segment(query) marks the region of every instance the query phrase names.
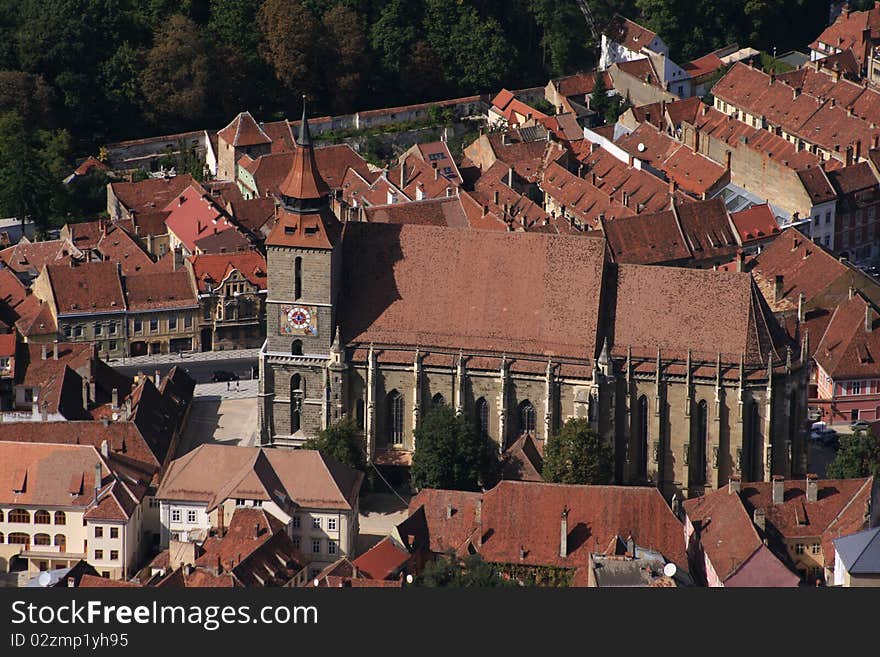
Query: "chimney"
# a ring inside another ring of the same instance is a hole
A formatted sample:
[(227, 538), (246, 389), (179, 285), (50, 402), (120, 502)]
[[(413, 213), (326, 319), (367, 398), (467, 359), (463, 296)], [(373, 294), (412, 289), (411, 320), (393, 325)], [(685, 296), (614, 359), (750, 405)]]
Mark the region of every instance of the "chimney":
[(499, 205), (499, 193), (496, 189), (493, 193), (493, 201), (495, 205)]
[(848, 145), (845, 150), (845, 166), (849, 166), (853, 164), (853, 149), (851, 145)]
[(753, 515), (753, 521), (756, 527), (762, 532), (766, 531), (765, 513), (764, 509), (760, 508), (755, 508)]
[(434, 171), (434, 179), (435, 181), (439, 180), (439, 168), (438, 170), (435, 166)]
[(447, 505), (446, 510), (446, 515), (447, 519), (451, 518), (453, 514), (454, 509), (453, 509), (452, 505)]
[(102, 440), (100, 447), (101, 454), (105, 459), (109, 458), (109, 446), (107, 440)]
[(780, 274), (775, 275), (774, 298), (774, 302), (778, 303), (782, 300), (783, 296), (783, 290), (784, 276)]
[(83, 410), (87, 410), (89, 406), (89, 385), (87, 379), (83, 378), (82, 381), (82, 402)]
[(772, 488), (772, 503), (775, 505), (783, 503), (784, 499), (784, 477), (781, 475), (774, 475), (771, 482)]
[(700, 149), (700, 131), (699, 127), (694, 127), (694, 141), (693, 152), (698, 153)]
[(866, 303), (865, 307), (865, 311), (864, 324), (866, 333), (871, 333), (872, 327), (871, 309), (870, 305)]
[(255, 540), (259, 538), (260, 534), (260, 525), (259, 523), (255, 523), (254, 530), (254, 538)]
[(118, 388), (113, 387), (111, 394), (111, 410), (118, 410)]
[(798, 300), (798, 308), (797, 312), (798, 322), (805, 322), (805, 297), (804, 293), (800, 293)]
[(729, 494), (739, 493), (741, 489), (741, 476), (737, 475), (732, 475), (729, 481)]
[(512, 188), (513, 188), (513, 168), (511, 167), (508, 171), (508, 176), (507, 185)]
[(567, 520), (569, 512), (569, 508), (565, 507), (564, 508), (561, 515), (560, 534), (560, 545), (559, 556), (562, 558), (566, 558), (568, 553), (568, 524)]
[(58, 360), (59, 350), (59, 342), (56, 338), (56, 340), (54, 340), (53, 353), (53, 358), (54, 360)]
[(796, 87), (792, 89), (792, 100), (797, 99), (800, 93), (800, 89)]
[(726, 153), (725, 160), (725, 167), (727, 171), (731, 171), (731, 163), (732, 155), (731, 151), (727, 151)]
[(47, 345), (48, 344), (44, 343), (41, 346), (41, 356), (42, 360), (46, 360), (47, 358)]
[(818, 494), (818, 476), (815, 474), (807, 474), (806, 481), (806, 495), (808, 503), (812, 503), (817, 502)]
[(675, 191), (675, 184), (674, 180), (670, 179), (668, 182), (668, 189), (670, 196), (674, 195)]
[(741, 251), (737, 252), (736, 265), (736, 272), (743, 272), (744, 268), (745, 254)]

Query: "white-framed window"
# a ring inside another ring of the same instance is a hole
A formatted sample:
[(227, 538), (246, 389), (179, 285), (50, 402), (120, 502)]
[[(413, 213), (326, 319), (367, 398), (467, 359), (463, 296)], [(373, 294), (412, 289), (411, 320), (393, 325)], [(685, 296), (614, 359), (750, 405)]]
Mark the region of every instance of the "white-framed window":
[(110, 335), (116, 335), (117, 331), (117, 325), (115, 322), (111, 322), (108, 326), (108, 330)]
[(321, 540), (319, 539), (313, 539), (312, 542), (312, 552), (315, 554), (319, 554), (321, 551)]
[(175, 316), (170, 316), (168, 320), (168, 325), (169, 331), (176, 331), (177, 329), (177, 317)]
[(313, 528), (318, 529), (322, 528), (321, 527), (321, 518), (318, 516), (314, 517), (313, 518)]
[(293, 547), (297, 550), (298, 550), (300, 549), (301, 541), (300, 537), (296, 536), (295, 536), (291, 539)]
[(102, 324), (98, 323), (95, 323), (94, 328), (94, 334), (97, 336), (101, 336), (103, 333), (103, 328)]
[(861, 381), (854, 381), (850, 383), (850, 394), (857, 395), (861, 394)]
[(799, 555), (804, 554), (805, 550), (805, 545), (800, 543), (797, 543), (795, 547), (795, 553)]
[(262, 507), (263, 503), (263, 501), (261, 500), (254, 500), (253, 502), (253, 506), (258, 508)]
[(237, 498), (235, 501), (235, 506), (238, 507), (243, 507), (247, 504), (246, 503), (244, 499)]
[(327, 520), (327, 529), (330, 530), (335, 531), (337, 528), (337, 518), (335, 517), (329, 517)]
[(110, 553), (110, 560), (113, 561), (117, 561), (119, 558), (119, 551), (117, 550), (111, 550)]
[(74, 332), (75, 337), (82, 337), (83, 335), (83, 326), (81, 325), (76, 325)]
[(158, 319), (150, 319), (149, 324), (150, 332), (153, 333), (158, 332), (159, 328), (159, 324)]
[(819, 555), (820, 553), (820, 549), (821, 547), (819, 543), (815, 543), (811, 545), (811, 554), (815, 555)]
[(181, 520), (181, 511), (178, 509), (173, 509), (171, 512), (171, 521), (174, 522), (180, 522)]
[(110, 530), (110, 538), (113, 539), (118, 539), (119, 535), (119, 528), (117, 527), (111, 527)]
[(188, 510), (187, 513), (187, 522), (191, 524), (196, 523), (197, 519), (197, 514), (195, 510)]
[(103, 559), (103, 550), (97, 549), (94, 552), (94, 557), (96, 561), (104, 560)]
[(328, 554), (333, 555), (337, 554), (337, 542), (334, 540), (328, 540)]
[(294, 515), (292, 519), (292, 527), (297, 529), (301, 527), (301, 520), (299, 515)]

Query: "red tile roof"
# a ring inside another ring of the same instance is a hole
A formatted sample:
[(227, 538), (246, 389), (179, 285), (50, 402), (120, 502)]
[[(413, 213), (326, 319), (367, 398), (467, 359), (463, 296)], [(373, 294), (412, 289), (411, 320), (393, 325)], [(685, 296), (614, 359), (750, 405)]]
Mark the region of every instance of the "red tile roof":
[(326, 206), (320, 213), (301, 213), (288, 210), (282, 206), (277, 209), (276, 216), (276, 222), (265, 241), (266, 245), (308, 248), (331, 249), (337, 243), (342, 227), (335, 215)]
[(726, 487), (708, 493), (704, 496), (684, 501), (684, 508), (699, 537), (700, 545), (710, 561), (715, 573), (725, 586), (798, 586), (800, 578), (767, 550), (738, 494), (730, 492)]
[(17, 244), (0, 251), (0, 258), (7, 267), (18, 274), (28, 274), (34, 276), (40, 273), (45, 265), (52, 264), (66, 264), (71, 255), (79, 255), (77, 250), (66, 240), (55, 240), (40, 242), (30, 242), (23, 240)]
[(92, 312), (124, 312), (126, 306), (118, 262), (89, 262), (71, 266), (50, 265), (46, 267), (58, 314), (86, 314)]
[[(482, 545), (477, 548), (486, 561), (492, 562), (533, 565), (545, 565), (572, 568), (588, 564), (588, 554), (603, 550), (614, 538), (632, 536), (639, 546), (655, 550), (684, 570), (688, 570), (683, 528), (657, 489), (652, 487), (608, 486), (578, 486), (525, 482), (503, 481), (483, 495), (481, 518)], [(563, 509), (568, 509), (567, 557), (560, 557), (560, 517)]]
[(218, 136), (227, 143), (235, 147), (243, 147), (271, 143), (272, 139), (260, 128), (249, 112), (241, 112), (224, 128), (218, 132)]
[[(594, 73), (577, 74), (555, 79), (551, 81), (559, 94), (566, 97), (581, 96), (585, 96), (592, 93), (594, 89), (596, 77), (595, 71)], [(607, 89), (613, 88), (613, 83), (607, 71), (601, 73)]]
[(187, 249), (191, 254), (197, 251), (195, 240), (230, 229), (234, 226), (220, 206), (199, 186), (191, 185), (164, 207), (170, 213), (166, 220), (166, 226)]
[(616, 220), (611, 219), (604, 222), (604, 231), (608, 241), (610, 251), (615, 262), (635, 264), (666, 264), (689, 261), (691, 253), (681, 234), (674, 214), (670, 209), (663, 212)]
[[(763, 365), (770, 351), (778, 364), (784, 355), (784, 340), (773, 317), (760, 295), (749, 274), (690, 269), (636, 265), (619, 265), (613, 347), (617, 353), (624, 353), (631, 344), (633, 354), (651, 358), (660, 347), (666, 357), (685, 358), (690, 348), (694, 357), (714, 362), (719, 353), (725, 363), (738, 363), (743, 352), (747, 364)], [(681, 326), (690, 327), (686, 335), (681, 333)]]
[[(752, 482), (742, 485), (741, 496), (751, 514), (757, 507), (765, 510), (766, 524), (774, 529), (776, 533), (770, 533), (771, 539), (777, 536), (790, 540), (800, 538), (821, 538), (826, 567), (833, 567), (834, 553), (831, 541), (838, 536), (837, 529), (844, 535), (859, 531), (865, 527), (866, 505), (870, 499), (874, 479), (869, 478), (838, 480), (830, 479), (818, 480), (817, 502), (808, 502), (806, 498), (806, 482), (786, 480), (783, 485), (784, 493), (782, 503), (774, 504), (772, 497), (772, 482)], [(777, 543), (776, 550), (783, 549)]]
[(105, 229), (100, 235), (96, 248), (103, 258), (120, 264), (123, 275), (131, 275), (152, 271), (154, 263), (151, 257), (129, 233), (118, 225), (112, 224), (108, 226), (105, 224)]
[(777, 220), (767, 203), (753, 206), (730, 215), (732, 221), (743, 244), (767, 238), (781, 232)]
[(248, 281), (262, 290), (266, 289), (267, 267), (265, 257), (256, 251), (245, 251), (245, 252), (222, 254), (203, 254), (190, 257), (199, 292), (208, 294), (210, 285), (211, 289), (215, 289), (235, 270), (239, 271)]
[(139, 311), (159, 309), (166, 310), (176, 308), (188, 308), (198, 306), (198, 300), (190, 279), (189, 273), (182, 269), (174, 272), (153, 272), (125, 277), (125, 284), (127, 304), (130, 311)]
[(386, 580), (395, 576), (410, 560), (412, 556), (409, 552), (396, 544), (390, 537), (386, 537), (366, 552), (362, 554), (351, 562), (358, 570), (369, 579), (380, 580)]
[[(875, 5), (866, 11), (851, 11), (846, 4), (832, 25), (828, 26), (810, 46), (812, 50), (827, 52), (828, 46), (842, 50), (852, 49), (859, 62), (864, 66), (865, 62), (866, 47), (871, 48), (873, 43), (880, 39), (880, 7)], [(869, 42), (865, 43), (864, 30), (869, 30)], [(826, 48), (820, 50), (819, 46), (820, 42), (826, 45)]]
[(408, 508), (411, 517), (422, 509), (427, 527), (429, 542), (428, 548), (432, 553), (441, 554), (451, 550), (458, 552), (463, 550), (467, 542), (477, 530), (476, 511), (482, 497), (481, 493), (460, 491), (432, 489), (423, 489), (411, 499)]
[[(601, 277), (605, 254), (604, 241), (596, 239), (540, 235), (516, 235), (491, 231), (467, 231), (423, 226), (347, 223), (343, 243), (346, 275), (351, 280), (341, 288), (352, 292), (340, 306), (343, 339), (347, 341), (429, 345), (525, 353), (561, 354), (583, 356), (595, 348), (598, 308), (598, 288), (591, 286), (575, 300), (568, 291), (567, 280), (597, 281)], [(441, 271), (448, 283), (440, 287), (436, 284)]]
[(877, 309), (859, 293), (841, 303), (834, 311), (820, 342), (817, 346), (814, 357), (823, 370), (834, 379), (880, 378), (880, 323)]
[(467, 216), (458, 196), (453, 196), (392, 204), (388, 205), (375, 205), (364, 208), (364, 216), (368, 222), (379, 223), (410, 224), (467, 228), (469, 224)]
[(636, 52), (640, 52), (642, 48), (648, 46), (657, 36), (655, 33), (630, 20), (619, 15), (615, 15), (605, 31), (606, 36), (614, 42), (619, 44), (631, 51)]
[(139, 182), (111, 183), (111, 189), (121, 204), (129, 210), (141, 213), (157, 211), (164, 207), (174, 198), (195, 182), (191, 175), (187, 174), (166, 178), (150, 178)]
[(711, 74), (723, 67), (725, 65), (718, 56), (714, 52), (686, 63), (682, 67), (692, 78), (696, 78)]
[(293, 161), (291, 169), (279, 187), (280, 194), (290, 198), (303, 200), (324, 198), (329, 194), (329, 188), (321, 176), (316, 162), (304, 108), (304, 113), (297, 144), (302, 147), (296, 149), (293, 154)]

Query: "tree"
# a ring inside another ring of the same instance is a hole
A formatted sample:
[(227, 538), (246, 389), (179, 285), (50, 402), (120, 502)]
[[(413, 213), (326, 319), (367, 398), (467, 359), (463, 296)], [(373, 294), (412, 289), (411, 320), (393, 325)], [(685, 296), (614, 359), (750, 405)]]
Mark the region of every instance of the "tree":
[(607, 87), (605, 79), (605, 74), (601, 71), (597, 70), (595, 75), (594, 88), (590, 98), (590, 109), (595, 112), (600, 121), (604, 121), (607, 113), (610, 107), (610, 100), (607, 94)]
[(347, 112), (355, 109), (369, 71), (369, 58), (367, 54), (367, 43), (360, 17), (351, 9), (342, 5), (336, 5), (325, 14), (322, 19), (328, 55), (324, 58), (326, 75), (325, 87), (332, 90), (332, 108), (334, 112)]
[(209, 88), (210, 62), (197, 25), (183, 16), (175, 15), (157, 32), (154, 46), (148, 53), (141, 80), (142, 90), (147, 101), (150, 114), (157, 119), (175, 119), (188, 125), (196, 122), (206, 110)]
[(416, 581), (417, 586), (437, 588), (484, 587), (510, 587), (517, 586), (516, 582), (504, 577), (490, 564), (486, 563), (480, 554), (468, 555), (462, 560), (451, 551), (426, 564), (423, 571)]
[(400, 74), (405, 68), (404, 64), (416, 41), (419, 18), (417, 11), (418, 3), (401, 0), (389, 0), (382, 9), (377, 19), (370, 28), (370, 45), (378, 57), (380, 64), (385, 71), (391, 74)]
[(40, 232), (45, 231), (51, 212), (59, 210), (59, 200), (64, 195), (59, 174), (59, 159), (64, 148), (69, 148), (69, 137), (52, 133), (35, 133), (19, 114), (11, 112), (0, 116), (0, 215), (19, 219), (23, 225), (27, 218), (32, 218)]
[(318, 437), (307, 440), (303, 448), (317, 450), (323, 454), (361, 471), (366, 471), (366, 457), (363, 442), (358, 433), (358, 429), (354, 421), (348, 417), (319, 432)]
[(316, 87), (316, 73), (319, 68), (319, 38), (318, 21), (298, 0), (265, 0), (260, 9), (258, 21), (262, 37), (259, 49), (260, 55), (273, 69), (276, 77), (289, 91), (312, 92)]
[(827, 469), (827, 477), (836, 479), (857, 478), (880, 475), (880, 437), (874, 435), (872, 431), (859, 430), (850, 435), (841, 437), (839, 450), (835, 458), (829, 465)]
[(51, 108), (51, 90), (41, 76), (17, 71), (0, 71), (0, 114), (13, 111), (24, 117), (33, 125), (41, 127), (47, 126)]
[(613, 468), (613, 453), (611, 447), (605, 444), (599, 435), (590, 428), (588, 420), (581, 418), (573, 418), (566, 421), (562, 428), (545, 446), (544, 457), (543, 477), (546, 482), (569, 484), (608, 484), (612, 482)]
[(431, 46), (425, 41), (419, 41), (415, 45), (404, 70), (403, 79), (405, 85), (413, 97), (423, 101), (440, 99), (446, 95), (448, 85), (437, 55)]
[(433, 407), (423, 418), (415, 432), (415, 450), (412, 461), (411, 476), (413, 485), (418, 488), (430, 488), (480, 491), (480, 484), (489, 482), (494, 478), (498, 466), (497, 449), (488, 438), (482, 437), (463, 415), (458, 415), (446, 404)]

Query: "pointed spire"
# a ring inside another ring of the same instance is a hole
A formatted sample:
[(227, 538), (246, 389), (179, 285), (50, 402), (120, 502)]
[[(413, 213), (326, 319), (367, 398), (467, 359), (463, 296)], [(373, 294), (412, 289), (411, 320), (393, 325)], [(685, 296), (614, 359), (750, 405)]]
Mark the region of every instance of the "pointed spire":
[(792, 351), (790, 345), (786, 345), (786, 373), (790, 373), (792, 366)]
[(604, 368), (606, 366), (610, 363), (610, 357), (609, 353), (608, 340), (607, 336), (606, 336), (603, 343), (603, 347), (598, 360), (598, 364)]
[(333, 341), (331, 345), (331, 350), (336, 351), (336, 352), (340, 351), (341, 340), (340, 333), (340, 328), (338, 324), (337, 324), (335, 332)]
[(311, 148), (312, 144), (307, 117), (307, 98), (305, 94), (303, 94), (303, 107), (300, 131), (297, 141), (297, 144), (302, 147)]

